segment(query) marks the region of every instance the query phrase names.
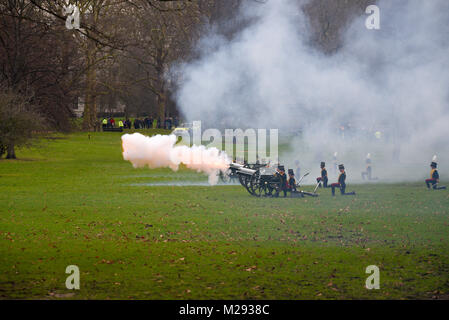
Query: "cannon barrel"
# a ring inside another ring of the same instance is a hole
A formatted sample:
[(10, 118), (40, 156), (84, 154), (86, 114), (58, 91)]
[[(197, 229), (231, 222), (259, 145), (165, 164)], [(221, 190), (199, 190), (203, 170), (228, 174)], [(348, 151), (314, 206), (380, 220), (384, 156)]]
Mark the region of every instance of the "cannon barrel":
[(231, 163), (229, 166), (231, 169), (238, 170), (244, 167), (245, 166), (237, 163)]
[(257, 172), (257, 170), (255, 170), (247, 168), (241, 167), (243, 168), (238, 169), (236, 173), (239, 174), (250, 176), (251, 176)]
[(257, 170), (251, 169), (243, 165), (236, 163), (231, 163), (229, 166), (229, 167), (233, 173), (240, 175), (251, 176), (255, 173), (257, 172)]

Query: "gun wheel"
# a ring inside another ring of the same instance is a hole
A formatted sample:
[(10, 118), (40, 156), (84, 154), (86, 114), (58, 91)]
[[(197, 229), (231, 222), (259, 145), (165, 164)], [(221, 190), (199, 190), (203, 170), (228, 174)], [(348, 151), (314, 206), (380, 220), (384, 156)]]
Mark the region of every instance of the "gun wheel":
[(259, 197), (261, 196), (263, 190), (263, 186), (261, 183), (259, 171), (256, 172), (256, 173), (251, 176), (250, 184), (250, 188), (254, 196)]
[(220, 172), (220, 177), (222, 181), (222, 182), (226, 183), (230, 183), (232, 179), (231, 177), (232, 171), (232, 170), (228, 168), (225, 172)]

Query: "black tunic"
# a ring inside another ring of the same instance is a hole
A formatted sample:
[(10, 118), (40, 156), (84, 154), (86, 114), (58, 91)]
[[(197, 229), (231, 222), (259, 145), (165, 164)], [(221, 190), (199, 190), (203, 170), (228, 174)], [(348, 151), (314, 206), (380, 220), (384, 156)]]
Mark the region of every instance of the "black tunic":
[(345, 187), (346, 185), (345, 186), (346, 173), (344, 172), (342, 172), (339, 177), (338, 179), (338, 183), (339, 183), (341, 187)]

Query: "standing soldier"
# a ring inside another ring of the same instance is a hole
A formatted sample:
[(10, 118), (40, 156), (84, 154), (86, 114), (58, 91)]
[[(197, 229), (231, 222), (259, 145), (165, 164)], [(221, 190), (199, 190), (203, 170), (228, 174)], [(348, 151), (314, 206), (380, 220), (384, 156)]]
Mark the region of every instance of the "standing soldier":
[(371, 157), (370, 153), (368, 153), (366, 159), (366, 171), (365, 171), (361, 173), (363, 181), (367, 176), (368, 180), (371, 180), (371, 175), (372, 171), (371, 164)]
[(276, 188), (276, 190), (275, 197), (279, 197), (279, 192), (282, 191), (283, 191), (284, 195), (284, 197), (287, 197), (287, 178), (285, 172), (285, 167), (282, 165), (278, 165), (278, 169), (276, 173), (275, 174), (276, 181), (279, 183), (279, 188)]
[(338, 152), (335, 152), (333, 156), (333, 165), (332, 170), (333, 168), (333, 174), (336, 174), (337, 172), (337, 158)]
[(332, 192), (332, 196), (335, 196), (335, 188), (339, 188), (341, 192), (341, 195), (355, 195), (355, 192), (346, 193), (345, 191), (346, 187), (345, 181), (346, 177), (345, 169), (343, 164), (340, 164), (338, 167), (340, 172), (339, 179), (338, 177), (338, 182), (336, 183), (331, 184)]
[(290, 192), (296, 192), (296, 183), (294, 171), (293, 169), (288, 169), (288, 177), (289, 175), (288, 184), (289, 188), (288, 188)]
[(438, 186), (439, 180), (439, 175), (437, 169), (437, 163), (433, 161), (430, 165), (431, 169), (430, 175), (430, 179), (426, 179), (425, 181), (428, 189), (430, 189), (430, 183), (432, 186), (433, 190), (439, 190), (446, 189), (446, 186)]
[(328, 187), (328, 178), (327, 171), (325, 168), (325, 162), (321, 162), (320, 166), (321, 168), (321, 176), (316, 179), (317, 183), (321, 189), (321, 183), (323, 183), (323, 187), (326, 188)]
[(295, 176), (299, 178), (300, 176), (301, 178), (301, 170), (299, 160), (296, 160), (295, 163), (296, 169)]
[(376, 180), (379, 178), (375, 177), (377, 178), (372, 177), (372, 166), (371, 155), (369, 152), (366, 157), (366, 171), (365, 171), (361, 173), (363, 181), (366, 177), (369, 180)]

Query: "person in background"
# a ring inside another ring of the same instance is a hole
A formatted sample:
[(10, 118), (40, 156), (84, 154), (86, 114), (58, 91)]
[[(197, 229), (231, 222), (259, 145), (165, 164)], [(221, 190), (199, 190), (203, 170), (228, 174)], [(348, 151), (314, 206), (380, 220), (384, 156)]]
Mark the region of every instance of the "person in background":
[(338, 152), (335, 152), (333, 156), (333, 164), (332, 168), (333, 174), (336, 174), (337, 172), (337, 166), (338, 168), (337, 162), (337, 158)]
[(115, 121), (114, 118), (111, 118), (111, 125), (114, 129), (115, 125)]
[(123, 130), (124, 126), (124, 124), (122, 120), (119, 120), (118, 124), (119, 128)]
[(108, 121), (105, 117), (102, 121), (102, 127), (103, 129), (107, 128), (108, 122)]
[(170, 130), (172, 129), (172, 120), (173, 122), (171, 115), (169, 118), (168, 116), (167, 123), (167, 129)]
[(338, 188), (340, 189), (341, 195), (355, 195), (355, 192), (351, 192), (347, 193), (345, 192), (346, 188), (345, 180), (346, 178), (346, 174), (345, 169), (343, 164), (340, 164), (338, 167), (340, 172), (339, 179), (338, 177), (338, 182), (336, 183), (331, 184), (332, 192), (332, 196), (335, 196), (335, 188), (339, 187)]
[(367, 178), (369, 180), (377, 180), (377, 178), (372, 177), (372, 166), (371, 155), (372, 154), (368, 153), (365, 161), (366, 165), (366, 171), (365, 171), (361, 173), (362, 177), (363, 181), (364, 180)]
[(299, 178), (300, 178), (301, 169), (300, 166), (299, 160), (296, 160), (295, 163), (296, 168), (295, 172), (295, 176)]
[(439, 174), (437, 170), (437, 163), (433, 161), (432, 161), (430, 165), (431, 169), (430, 175), (430, 179), (426, 179), (425, 181), (428, 189), (431, 189), (431, 184), (433, 190), (441, 190), (446, 189), (446, 186), (438, 186), (439, 180)]

